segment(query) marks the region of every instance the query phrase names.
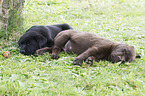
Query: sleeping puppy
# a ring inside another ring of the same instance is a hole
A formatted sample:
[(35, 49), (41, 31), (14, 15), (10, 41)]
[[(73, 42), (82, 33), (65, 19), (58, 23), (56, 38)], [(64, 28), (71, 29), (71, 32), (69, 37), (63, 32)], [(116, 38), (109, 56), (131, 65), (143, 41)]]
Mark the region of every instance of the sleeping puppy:
[(58, 25), (42, 26), (43, 25), (37, 26), (33, 26), (26, 31), (24, 35), (21, 36), (18, 42), (18, 44), (20, 47), (20, 53), (21, 53), (25, 55), (30, 55), (34, 54), (37, 49), (40, 49), (44, 47), (52, 47), (54, 44), (54, 39), (56, 35), (60, 32), (64, 30), (72, 29), (72, 27), (70, 25), (66, 24), (56, 24)]
[(114, 63), (116, 62), (120, 62), (125, 63), (127, 60), (127, 62), (131, 62), (135, 59), (136, 55), (136, 54), (135, 50), (133, 46), (128, 46), (130, 45), (124, 44), (116, 43), (107, 39), (100, 37), (95, 34), (87, 32), (80, 32), (73, 30), (68, 30), (61, 32), (55, 37), (54, 42), (54, 47), (53, 45), (52, 53), (51, 57), (54, 59), (60, 58), (59, 57), (58, 53), (59, 54), (62, 48), (65, 52), (66, 52), (70, 54), (74, 53), (79, 55), (76, 57), (73, 63), (76, 65), (80, 65), (83, 61), (86, 61), (92, 65), (93, 63), (93, 59), (95, 59), (97, 61), (102, 60), (106, 60), (110, 61)]

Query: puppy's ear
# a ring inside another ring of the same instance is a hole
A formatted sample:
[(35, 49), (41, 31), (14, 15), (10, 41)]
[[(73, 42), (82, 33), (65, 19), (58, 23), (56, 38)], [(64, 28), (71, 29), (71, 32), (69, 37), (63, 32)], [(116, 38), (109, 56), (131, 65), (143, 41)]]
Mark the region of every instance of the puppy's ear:
[(136, 58), (141, 58), (141, 55), (137, 54), (136, 53)]
[[(141, 58), (141, 55), (137, 53), (136, 52), (136, 57), (134, 58)], [(134, 46), (130, 46), (130, 47), (134, 49)]]
[(47, 38), (41, 35), (37, 35), (35, 38), (41, 48), (43, 46), (47, 43)]

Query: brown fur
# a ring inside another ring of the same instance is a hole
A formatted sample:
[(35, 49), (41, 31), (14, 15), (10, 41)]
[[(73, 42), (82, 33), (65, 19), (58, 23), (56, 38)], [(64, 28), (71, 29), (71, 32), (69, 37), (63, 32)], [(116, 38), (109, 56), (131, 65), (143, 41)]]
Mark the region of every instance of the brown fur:
[(62, 48), (63, 50), (70, 54), (74, 53), (79, 55), (75, 58), (74, 63), (75, 64), (79, 65), (84, 61), (89, 62), (92, 64), (92, 59), (93, 57), (96, 61), (103, 60), (107, 60), (112, 62), (114, 62), (112, 63), (121, 61), (122, 63), (127, 62), (125, 61), (131, 62), (135, 59), (136, 55), (136, 54), (135, 50), (133, 46), (128, 46), (130, 45), (124, 44), (116, 43), (107, 39), (100, 37), (95, 34), (87, 32), (80, 32), (73, 30), (67, 30), (58, 34), (55, 38), (54, 42), (54, 46), (52, 50), (52, 55), (50, 56), (54, 59), (60, 58), (59, 57), (58, 53), (59, 54)]

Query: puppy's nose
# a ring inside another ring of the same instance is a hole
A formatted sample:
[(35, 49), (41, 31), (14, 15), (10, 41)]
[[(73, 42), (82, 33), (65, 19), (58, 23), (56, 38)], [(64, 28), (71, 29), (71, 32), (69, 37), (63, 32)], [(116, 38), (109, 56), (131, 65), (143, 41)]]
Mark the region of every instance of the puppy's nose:
[(25, 50), (20, 50), (20, 53), (24, 54), (25, 52)]

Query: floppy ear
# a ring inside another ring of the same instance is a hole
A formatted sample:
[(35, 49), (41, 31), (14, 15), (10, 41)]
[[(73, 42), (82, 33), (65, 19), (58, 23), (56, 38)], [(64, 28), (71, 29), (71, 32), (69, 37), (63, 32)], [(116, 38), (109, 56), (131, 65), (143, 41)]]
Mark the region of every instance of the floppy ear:
[[(137, 53), (136, 54), (136, 58), (141, 58), (141, 55)], [(130, 47), (134, 49), (134, 46), (132, 46)]]
[(136, 58), (141, 58), (141, 55), (137, 54), (136, 53)]
[(47, 38), (41, 35), (37, 35), (35, 38), (41, 48), (43, 46), (47, 43)]

